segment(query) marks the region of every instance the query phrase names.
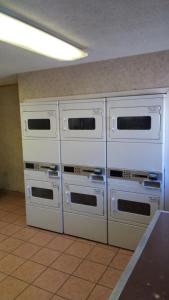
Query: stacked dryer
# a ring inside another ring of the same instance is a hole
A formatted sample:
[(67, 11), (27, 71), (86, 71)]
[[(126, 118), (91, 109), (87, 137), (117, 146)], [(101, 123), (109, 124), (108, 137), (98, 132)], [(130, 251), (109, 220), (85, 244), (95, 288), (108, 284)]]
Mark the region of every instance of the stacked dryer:
[(107, 108), (107, 155), (108, 195), (108, 243), (126, 248), (133, 249), (135, 248), (147, 225), (157, 209), (162, 209), (164, 205), (163, 201), (164, 197), (164, 173), (163, 156), (164, 126), (164, 95), (154, 95), (152, 96), (143, 96), (121, 97), (108, 99)]
[(63, 232), (62, 209), (61, 183), (60, 168), (60, 151), (59, 128), (58, 103), (56, 100), (55, 103), (34, 103), (36, 102), (21, 104), (21, 115), (22, 137), (23, 150), (24, 168), (26, 203), (26, 210), (27, 224), (34, 226), (59, 232)]
[(87, 100), (80, 100), (60, 102), (60, 121), (61, 143), (61, 157), (62, 165), (63, 187), (63, 203), (64, 225), (64, 232), (68, 234), (106, 243), (107, 241), (107, 216), (106, 193), (106, 150), (105, 107), (105, 99), (89, 99)]

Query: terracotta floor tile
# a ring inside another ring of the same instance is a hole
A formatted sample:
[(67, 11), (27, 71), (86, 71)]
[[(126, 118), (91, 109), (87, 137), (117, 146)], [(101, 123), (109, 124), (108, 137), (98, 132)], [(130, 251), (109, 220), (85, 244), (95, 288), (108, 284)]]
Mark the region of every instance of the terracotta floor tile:
[(92, 261), (106, 265), (110, 265), (109, 264), (114, 256), (116, 255), (117, 251), (113, 249), (112, 250), (96, 246), (95, 246), (92, 251), (91, 251), (87, 257), (87, 259)]
[(7, 212), (6, 211), (4, 215), (3, 213), (3, 217), (2, 215), (0, 219), (2, 219), (0, 220), (8, 223), (12, 223), (19, 217), (17, 215), (12, 213)]
[(96, 285), (96, 286), (89, 297), (88, 300), (108, 300), (112, 292), (112, 289), (109, 289), (109, 288), (98, 285)]
[(28, 261), (27, 261), (15, 271), (12, 275), (13, 276), (17, 278), (27, 282), (30, 283), (34, 281), (46, 268), (43, 266), (34, 262)]
[(39, 288), (32, 286), (30, 286), (24, 290), (16, 299), (19, 300), (47, 300), (51, 299), (52, 294)]
[(70, 300), (86, 300), (94, 286), (94, 284), (85, 280), (72, 276), (66, 281), (66, 282), (63, 286), (57, 293), (58, 295)]
[(68, 278), (69, 276), (66, 274), (59, 271), (49, 268), (41, 274), (34, 282), (33, 285), (37, 286), (50, 292), (55, 293), (63, 284)]
[(44, 265), (48, 266), (54, 262), (56, 258), (60, 255), (60, 252), (52, 250), (53, 249), (43, 248), (41, 249), (39, 250), (41, 251), (39, 251), (34, 255), (33, 256), (32, 258), (31, 256), (31, 260)]
[(20, 231), (20, 227), (14, 224), (9, 224), (9, 225), (4, 227), (0, 229), (0, 233), (3, 234), (8, 235), (8, 236), (12, 235), (18, 231), (19, 229)]
[(6, 239), (0, 243), (0, 250), (3, 250), (9, 252), (13, 251), (21, 245), (23, 244), (23, 241), (16, 239), (12, 237), (10, 237)]
[(37, 246), (27, 242), (26, 242), (23, 244), (14, 251), (13, 254), (23, 258), (27, 259), (34, 255), (40, 248)]
[(124, 249), (120, 249), (119, 252), (119, 254), (123, 254), (132, 256), (134, 253), (134, 251)]
[(49, 244), (49, 243), (53, 238), (53, 237), (50, 233), (46, 232), (45, 233), (43, 232), (39, 232), (37, 233), (29, 240), (30, 242), (40, 246), (44, 246), (48, 244)]
[(3, 273), (0, 272), (0, 283), (5, 277), (6, 279), (7, 275)]
[(4, 280), (0, 282), (0, 299), (3, 300), (11, 300), (15, 299), (15, 297), (21, 293), (27, 286), (28, 285), (24, 282), (14, 278), (8, 276), (8, 277), (4, 279)]
[(58, 236), (54, 238), (47, 246), (47, 247), (58, 251), (62, 251), (61, 252), (66, 250), (73, 242), (73, 240), (66, 238), (65, 238), (61, 236)]
[(9, 237), (5, 235), (0, 233), (0, 242), (8, 238)]
[(124, 254), (118, 253), (112, 261), (110, 265), (111, 266), (115, 268), (120, 270), (124, 270), (125, 268), (128, 264), (131, 258), (131, 256), (130, 255), (126, 255)]
[(73, 243), (66, 251), (66, 253), (76, 256), (80, 258), (85, 258), (91, 250), (93, 247), (92, 245), (83, 243), (77, 241)]
[(10, 253), (3, 251), (0, 250), (0, 260), (4, 257), (8, 255)]
[(84, 260), (73, 274), (74, 275), (75, 275), (82, 278), (93, 282), (97, 282), (106, 270), (106, 266), (93, 262), (92, 262), (85, 260)]
[(81, 262), (81, 259), (77, 257), (71, 255), (63, 254), (61, 256), (57, 258), (53, 264), (52, 263), (51, 267), (64, 272), (70, 274), (76, 269)]
[(122, 272), (118, 270), (112, 268), (108, 268), (104, 274), (103, 275), (99, 282), (100, 284), (113, 289), (121, 276)]
[(10, 224), (6, 222), (0, 221), (0, 228), (2, 228)]
[(24, 259), (21, 258), (13, 255), (11, 254), (8, 255), (4, 257), (4, 258), (0, 260), (0, 271), (7, 274), (10, 274), (15, 270), (22, 264), (24, 263)]
[(15, 224), (19, 226), (26, 226), (26, 216), (20, 216), (14, 221), (14, 225)]
[(36, 233), (37, 232), (33, 229), (29, 228), (23, 228), (21, 229), (16, 233), (12, 236), (18, 239), (20, 239), (26, 241), (31, 239)]
[(64, 300), (66, 298), (63, 298), (57, 295), (55, 295), (50, 299), (53, 300)]

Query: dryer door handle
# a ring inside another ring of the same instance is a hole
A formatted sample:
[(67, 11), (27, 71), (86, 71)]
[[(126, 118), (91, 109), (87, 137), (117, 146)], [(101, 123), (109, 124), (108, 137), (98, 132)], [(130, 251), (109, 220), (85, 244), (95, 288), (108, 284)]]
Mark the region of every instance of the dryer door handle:
[(24, 130), (27, 132), (28, 131), (27, 120), (24, 120)]
[(31, 196), (31, 188), (28, 184), (27, 186), (27, 196), (30, 200)]
[(63, 120), (63, 129), (65, 132), (68, 128), (67, 127), (67, 119), (65, 117)]
[(116, 200), (113, 196), (111, 199), (111, 203), (112, 211), (115, 212), (117, 211)]
[(112, 126), (111, 127), (112, 131), (115, 131), (116, 127), (115, 129), (116, 119), (117, 118), (112, 117), (111, 121), (112, 119)]
[(69, 204), (71, 203), (71, 192), (69, 191), (65, 191), (66, 197), (66, 203)]

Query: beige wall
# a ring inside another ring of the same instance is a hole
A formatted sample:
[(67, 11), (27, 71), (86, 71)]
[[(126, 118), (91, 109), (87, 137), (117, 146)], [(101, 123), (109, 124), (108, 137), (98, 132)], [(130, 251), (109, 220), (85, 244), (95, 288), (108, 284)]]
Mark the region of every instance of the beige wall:
[(116, 59), (99, 62), (84, 64), (54, 69), (40, 71), (21, 74), (19, 77), (19, 91), (20, 101), (24, 101), (26, 99), (37, 98), (86, 94), (120, 91), (149, 88), (169, 87), (169, 50), (157, 53), (147, 54)]
[(18, 89), (18, 85), (10, 85), (6, 86), (0, 87), (0, 144), (1, 142), (0, 149), (0, 188), (17, 191), (24, 191), (23, 182), (23, 172), (22, 157), (21, 138), (20, 119), (19, 108)]

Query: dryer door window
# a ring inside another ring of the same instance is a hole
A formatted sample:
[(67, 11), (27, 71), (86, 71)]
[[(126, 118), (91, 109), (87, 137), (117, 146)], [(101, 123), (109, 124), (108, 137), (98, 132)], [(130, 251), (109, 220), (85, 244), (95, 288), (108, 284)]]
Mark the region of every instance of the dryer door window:
[(129, 116), (127, 117), (118, 117), (117, 120), (117, 129), (120, 130), (150, 130), (151, 128), (151, 117), (149, 116)]
[(151, 212), (151, 205), (148, 203), (144, 203), (133, 201), (121, 199), (118, 199), (117, 203), (117, 207), (118, 211), (127, 212), (141, 215), (150, 216)]
[(95, 207), (97, 207), (97, 199), (96, 195), (81, 194), (77, 193), (71, 192), (71, 203), (73, 203), (83, 205)]
[(36, 187), (31, 187), (31, 193), (33, 197), (41, 198), (46, 199), (53, 200), (53, 191), (52, 189), (48, 189)]
[(68, 128), (71, 130), (95, 130), (95, 118), (69, 118), (68, 121)]
[(50, 130), (51, 128), (50, 119), (28, 119), (28, 129), (31, 130)]

